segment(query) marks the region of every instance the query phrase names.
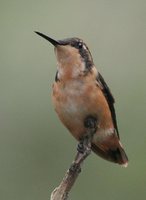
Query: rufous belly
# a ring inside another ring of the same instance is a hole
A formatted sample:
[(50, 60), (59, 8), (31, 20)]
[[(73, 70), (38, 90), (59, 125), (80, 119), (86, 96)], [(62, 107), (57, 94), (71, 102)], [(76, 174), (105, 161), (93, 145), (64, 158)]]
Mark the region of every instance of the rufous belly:
[(97, 120), (97, 124), (98, 128), (94, 138), (96, 141), (99, 140), (99, 142), (104, 139), (107, 135), (112, 133), (113, 129), (113, 125), (110, 112), (106, 101), (104, 96), (101, 91), (96, 84), (92, 83), (88, 84), (82, 83), (81, 81), (79, 82), (75, 81), (77, 82), (68, 82), (67, 84), (63, 85), (63, 83), (55, 83), (53, 86), (53, 101), (55, 109), (59, 117), (62, 122), (77, 140), (79, 140), (85, 133), (86, 135), (86, 129), (84, 126), (84, 121), (86, 117), (90, 115), (91, 116), (95, 117)]

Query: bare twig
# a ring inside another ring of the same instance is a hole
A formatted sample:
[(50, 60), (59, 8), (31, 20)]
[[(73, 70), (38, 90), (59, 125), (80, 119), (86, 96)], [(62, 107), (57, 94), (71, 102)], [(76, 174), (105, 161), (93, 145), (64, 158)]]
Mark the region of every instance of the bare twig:
[(50, 200), (66, 200), (68, 199), (68, 195), (78, 176), (81, 171), (81, 166), (84, 160), (90, 155), (91, 151), (91, 143), (93, 136), (96, 131), (95, 119), (94, 121), (90, 119), (91, 120), (87, 121), (87, 132), (83, 139), (80, 142), (78, 146), (78, 151), (74, 160), (72, 164), (68, 170), (67, 171), (62, 181), (58, 187), (54, 189), (55, 190), (51, 193), (51, 197)]

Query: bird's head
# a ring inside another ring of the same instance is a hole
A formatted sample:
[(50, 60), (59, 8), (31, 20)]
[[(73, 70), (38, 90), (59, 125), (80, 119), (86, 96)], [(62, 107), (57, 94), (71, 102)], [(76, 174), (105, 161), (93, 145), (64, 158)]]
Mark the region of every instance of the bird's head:
[(89, 72), (92, 68), (94, 66), (92, 57), (90, 52), (86, 44), (81, 39), (77, 38), (69, 38), (61, 40), (55, 40), (39, 32), (35, 32), (39, 35), (47, 40), (52, 44), (53, 44), (55, 48), (55, 52), (58, 64), (58, 71), (60, 71), (60, 76), (64, 75), (64, 74), (72, 77), (73, 78), (74, 78), (84, 73), (85, 73)]

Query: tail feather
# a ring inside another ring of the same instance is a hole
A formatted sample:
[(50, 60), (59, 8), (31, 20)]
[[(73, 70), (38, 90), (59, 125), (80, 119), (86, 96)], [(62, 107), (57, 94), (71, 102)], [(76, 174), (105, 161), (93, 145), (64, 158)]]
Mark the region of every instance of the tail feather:
[(128, 158), (123, 148), (121, 147), (119, 147), (115, 150), (109, 150), (109, 154), (111, 158), (112, 157), (116, 163), (118, 163), (126, 167), (127, 167), (128, 163)]
[(125, 167), (129, 166), (128, 165), (128, 158), (124, 150), (120, 145), (116, 148), (110, 149), (112, 148), (105, 149), (105, 150), (94, 144), (92, 144), (92, 150), (101, 157), (107, 160), (112, 162), (117, 163), (124, 166)]

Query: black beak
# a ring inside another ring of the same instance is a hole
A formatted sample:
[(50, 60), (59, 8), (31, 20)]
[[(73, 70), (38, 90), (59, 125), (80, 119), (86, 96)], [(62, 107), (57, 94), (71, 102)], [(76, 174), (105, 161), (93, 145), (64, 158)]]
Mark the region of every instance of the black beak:
[(39, 32), (36, 31), (34, 32), (47, 40), (52, 44), (55, 46), (60, 45), (59, 41), (57, 41)]

